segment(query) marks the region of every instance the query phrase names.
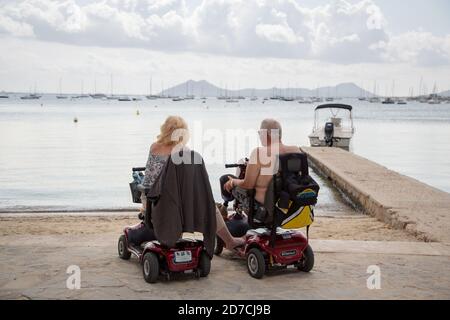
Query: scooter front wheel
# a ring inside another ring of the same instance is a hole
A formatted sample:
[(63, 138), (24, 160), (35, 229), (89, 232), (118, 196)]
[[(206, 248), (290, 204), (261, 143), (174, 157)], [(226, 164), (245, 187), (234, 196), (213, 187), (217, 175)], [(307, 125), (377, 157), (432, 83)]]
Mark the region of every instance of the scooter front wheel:
[(130, 259), (131, 255), (131, 253), (128, 249), (127, 240), (124, 234), (119, 237), (118, 244), (118, 254), (121, 259), (126, 260)]

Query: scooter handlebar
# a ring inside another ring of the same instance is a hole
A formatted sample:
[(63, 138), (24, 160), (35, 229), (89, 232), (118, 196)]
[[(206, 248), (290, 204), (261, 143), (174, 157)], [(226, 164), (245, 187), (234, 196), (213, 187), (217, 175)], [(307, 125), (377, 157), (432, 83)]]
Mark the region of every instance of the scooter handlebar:
[(239, 167), (244, 165), (242, 164), (225, 164), (225, 168), (234, 168)]

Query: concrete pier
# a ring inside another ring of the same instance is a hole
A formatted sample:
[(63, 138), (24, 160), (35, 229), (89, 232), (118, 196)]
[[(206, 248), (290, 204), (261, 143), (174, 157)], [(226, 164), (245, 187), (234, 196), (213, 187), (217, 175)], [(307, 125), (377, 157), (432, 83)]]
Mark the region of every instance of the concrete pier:
[(367, 213), (388, 224), (395, 228), (404, 229), (418, 238), (425, 241), (434, 241), (450, 243), (450, 194), (388, 169), (378, 164), (357, 155), (337, 148), (321, 148), (301, 147), (308, 156), (312, 166), (329, 179), (357, 205)]

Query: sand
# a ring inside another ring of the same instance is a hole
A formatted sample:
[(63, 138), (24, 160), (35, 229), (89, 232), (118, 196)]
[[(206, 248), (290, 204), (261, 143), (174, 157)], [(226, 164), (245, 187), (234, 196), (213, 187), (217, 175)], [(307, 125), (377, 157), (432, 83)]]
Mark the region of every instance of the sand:
[[(120, 216), (116, 213), (109, 215), (104, 213), (100, 216), (84, 215), (45, 215), (39, 214), (39, 216), (0, 217), (0, 236), (69, 235), (98, 235), (110, 233), (119, 235), (125, 226), (138, 223), (137, 214), (130, 212)], [(404, 231), (394, 229), (374, 218), (359, 214), (351, 214), (345, 215), (342, 214), (333, 216), (316, 216), (316, 220), (310, 229), (310, 238), (315, 239), (363, 240), (386, 241), (416, 241), (418, 240)]]

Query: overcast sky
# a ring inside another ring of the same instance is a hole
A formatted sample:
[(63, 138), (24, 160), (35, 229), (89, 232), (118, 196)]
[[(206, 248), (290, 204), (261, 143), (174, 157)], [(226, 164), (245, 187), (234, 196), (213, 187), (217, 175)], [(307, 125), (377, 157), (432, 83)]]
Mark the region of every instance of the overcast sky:
[(64, 92), (80, 92), (82, 82), (85, 92), (93, 92), (95, 82), (98, 92), (109, 92), (111, 75), (113, 79), (115, 92), (147, 93), (151, 76), (154, 91), (191, 79), (205, 79), (229, 89), (251, 87), (262, 88), (292, 86), (311, 88), (345, 82), (354, 82), (371, 90), (377, 80), (380, 95), (391, 89), (394, 80), (396, 94), (407, 94), (413, 85), (417, 93), (421, 76), (428, 92), (432, 91), (435, 81), (439, 91), (450, 89), (450, 1), (444, 0), (255, 0), (159, 0), (105, 0), (101, 1), (79, 0), (52, 1), (48, 0), (0, 0), (0, 91), (28, 91), (36, 84), (39, 92), (56, 92), (61, 78)]

